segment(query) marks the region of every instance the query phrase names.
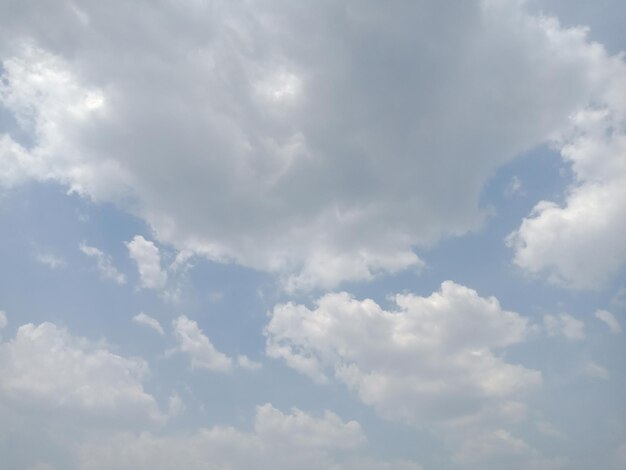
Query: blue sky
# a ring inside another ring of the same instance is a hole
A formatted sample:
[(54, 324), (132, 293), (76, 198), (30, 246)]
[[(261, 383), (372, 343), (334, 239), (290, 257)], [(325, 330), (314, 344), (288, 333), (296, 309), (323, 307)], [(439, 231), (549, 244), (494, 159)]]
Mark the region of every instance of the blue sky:
[(489, 0), (466, 2), (288, 2), (63, 2), (59, 4), (0, 1), (0, 454), (7, 469), (327, 468), (332, 469), (620, 469), (626, 466), (626, 386), (624, 327), (626, 320), (626, 68), (623, 60), (625, 8), (616, 1)]

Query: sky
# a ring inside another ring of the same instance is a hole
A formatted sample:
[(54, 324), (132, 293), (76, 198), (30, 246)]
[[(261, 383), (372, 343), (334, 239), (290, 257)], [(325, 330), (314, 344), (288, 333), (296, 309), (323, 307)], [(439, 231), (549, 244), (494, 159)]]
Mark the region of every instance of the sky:
[(258, 0), (60, 1), (0, 0), (0, 468), (35, 470), (68, 469), (546, 469), (626, 469), (626, 62), (626, 5), (619, 0), (318, 1)]

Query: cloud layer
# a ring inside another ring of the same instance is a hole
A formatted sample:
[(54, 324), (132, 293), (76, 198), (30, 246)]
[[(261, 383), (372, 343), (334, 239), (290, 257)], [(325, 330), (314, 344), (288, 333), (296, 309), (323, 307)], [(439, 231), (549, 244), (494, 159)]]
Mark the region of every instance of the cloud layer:
[[(116, 203), (147, 220), (160, 241), (218, 260), (233, 260), (244, 265), (281, 274), (288, 290), (332, 286), (345, 279), (368, 280), (380, 273), (422, 266), (413, 248), (427, 246), (443, 236), (461, 234), (479, 226), (484, 215), (478, 203), (483, 184), (498, 166), (548, 139), (567, 126), (569, 116), (600, 95), (614, 64), (600, 46), (588, 44), (583, 30), (563, 30), (555, 20), (528, 15), (519, 2), (496, 0), (476, 2), (398, 2), (383, 9), (375, 2), (318, 2), (296, 6), (288, 2), (267, 0), (245, 7), (233, 2), (138, 4), (116, 3), (106, 10), (97, 2), (30, 8), (29, 2), (10, 2), (13, 15), (2, 15), (4, 71), (0, 100), (30, 137), (27, 143), (7, 133), (0, 140), (2, 167), (0, 181), (12, 186), (27, 178), (59, 181), (85, 196)], [(529, 220), (515, 237), (517, 263), (534, 271), (542, 268), (532, 262), (539, 247)], [(540, 205), (532, 226), (536, 227), (551, 215)], [(564, 280), (576, 280), (566, 267), (554, 271)], [(145, 286), (162, 285), (163, 278), (145, 277)], [(577, 161), (576, 153), (564, 147), (563, 154)], [(605, 191), (594, 192), (599, 205)]]

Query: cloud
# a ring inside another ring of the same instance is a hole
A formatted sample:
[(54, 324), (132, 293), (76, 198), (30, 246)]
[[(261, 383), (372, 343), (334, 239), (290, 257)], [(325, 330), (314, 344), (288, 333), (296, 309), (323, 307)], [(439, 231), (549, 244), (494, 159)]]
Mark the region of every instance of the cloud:
[(85, 339), (71, 336), (67, 330), (48, 322), (38, 325), (26, 324), (19, 327), (13, 339), (0, 343), (0, 401), (29, 409), (63, 414), (64, 419), (74, 415), (88, 419), (112, 423), (116, 425), (153, 424), (162, 422), (163, 417), (154, 398), (143, 389), (142, 381), (148, 370), (147, 364), (141, 359), (123, 357)]
[(226, 355), (216, 350), (208, 337), (204, 334), (195, 321), (191, 320), (183, 315), (173, 321), (174, 332), (179, 343), (178, 350), (189, 355), (191, 359), (191, 367), (195, 369), (207, 369), (212, 371), (225, 372), (231, 370), (234, 361)]
[(567, 190), (563, 204), (545, 200), (538, 203), (516, 231), (510, 234), (506, 242), (515, 250), (514, 262), (529, 273), (546, 277), (550, 282), (572, 289), (600, 289), (607, 286), (610, 280), (622, 270), (626, 262), (626, 240), (623, 236), (626, 226), (626, 167), (623, 156), (626, 152), (626, 94), (623, 84), (626, 79), (626, 67), (621, 59), (608, 61), (603, 70), (597, 70), (606, 84), (604, 92), (592, 106), (573, 115), (568, 129), (555, 138), (555, 144), (560, 150), (563, 160), (573, 170), (574, 180)]
[(145, 326), (152, 329), (162, 335), (166, 334), (165, 333), (160, 323), (154, 318), (149, 316), (142, 312), (137, 315), (133, 317), (133, 322), (137, 323), (137, 324)]
[(205, 369), (218, 372), (227, 372), (236, 367), (249, 370), (257, 370), (262, 368), (262, 364), (252, 360), (244, 355), (240, 355), (235, 358), (232, 358), (221, 352), (219, 352), (200, 328), (196, 322), (183, 315), (173, 321), (174, 333), (178, 341), (178, 345), (176, 349), (168, 352), (171, 353), (177, 351), (190, 355), (192, 369)]
[(148, 240), (137, 234), (131, 241), (126, 243), (129, 252), (129, 256), (136, 262), (140, 277), (141, 287), (152, 289), (159, 289), (165, 286), (167, 279), (167, 273), (161, 269), (161, 259), (159, 250), (153, 242)]
[(237, 363), (239, 367), (246, 369), (253, 370), (257, 370), (261, 368), (262, 364), (258, 362), (252, 360), (247, 357), (248, 356), (243, 355), (239, 355), (237, 358)]
[(528, 453), (530, 449), (527, 443), (520, 439), (514, 437), (508, 432), (504, 430), (497, 430), (497, 431), (475, 436), (466, 442), (462, 449), (454, 456), (456, 460), (463, 463), (474, 463), (477, 461), (484, 461), (485, 458), (500, 454), (512, 456), (519, 456)]
[(438, 291), (426, 298), (411, 294), (395, 295), (395, 309), (385, 310), (371, 300), (356, 300), (346, 293), (328, 294), (317, 300), (313, 309), (291, 303), (279, 305), (274, 308), (265, 331), (267, 338), (266, 352), (271, 357), (284, 360), (286, 364), (320, 383), (334, 379), (344, 383), (365, 403), (372, 406), (385, 417), (417, 425), (428, 423), (460, 423), (488, 414), (508, 413), (519, 407), (517, 401), (523, 392), (539, 386), (542, 380), (540, 372), (506, 362), (499, 352), (509, 346), (523, 342), (529, 332), (528, 321), (516, 313), (504, 310), (495, 298), (483, 298), (468, 288), (446, 280)]
[(360, 426), (355, 420), (345, 423), (335, 414), (329, 411), (325, 411), (322, 418), (316, 418), (296, 408), (290, 416), (284, 414), (269, 404), (265, 404), (257, 409), (257, 415), (255, 425), (255, 432), (266, 440), (275, 443), (279, 446), (313, 448), (344, 449), (348, 450), (358, 448), (366, 442)]
[(8, 322), (7, 321), (6, 313), (2, 310), (0, 310), (0, 330), (4, 329), (6, 326)]
[(567, 314), (561, 314), (559, 315), (545, 315), (543, 319), (545, 330), (549, 336), (562, 336), (571, 341), (581, 340), (585, 338), (584, 329), (584, 322), (573, 317)]
[(81, 252), (90, 257), (95, 258), (100, 276), (104, 279), (112, 280), (121, 285), (126, 283), (126, 278), (124, 274), (118, 271), (114, 265), (110, 256), (99, 249), (95, 247), (89, 246), (82, 242), (79, 246)]
[[(9, 187), (30, 179), (58, 182), (89, 198), (115, 203), (148, 222), (158, 241), (218, 261), (229, 261), (278, 274), (287, 289), (329, 288), (346, 279), (369, 280), (380, 274), (420, 267), (423, 263), (414, 251), (428, 248), (442, 237), (460, 235), (479, 227), (485, 215), (479, 204), (482, 187), (497, 167), (544, 142), (567, 125), (568, 116), (603, 97), (607, 76), (621, 59), (611, 59), (602, 48), (589, 42), (582, 29), (562, 29), (554, 19), (529, 15), (520, 2), (486, 1), (451, 5), (445, 2), (406, 2), (383, 6), (377, 2), (311, 2), (296, 9), (287, 2), (262, 1), (245, 7), (232, 2), (215, 4), (139, 3), (113, 2), (106, 13), (96, 1), (81, 4), (80, 15), (73, 4), (43, 6), (22, 2), (0, 20), (3, 77), (0, 100), (30, 138), (28, 145), (8, 133), (0, 136), (0, 182)], [(570, 253), (580, 260), (576, 244), (558, 244), (554, 255), (537, 262), (545, 250), (533, 239), (534, 227), (556, 212), (556, 221), (541, 233), (577, 234), (556, 209), (542, 205), (515, 237), (516, 262), (532, 271), (564, 261)], [(594, 207), (610, 199), (609, 209), (583, 211), (583, 220), (606, 214), (609, 233), (619, 233), (622, 195), (618, 182), (609, 188), (612, 198), (597, 191)], [(613, 238), (601, 260), (622, 259), (622, 242)], [(605, 273), (604, 261), (591, 260), (588, 278)], [(165, 277), (155, 266), (147, 285), (161, 286)], [(556, 269), (559, 278), (578, 279), (571, 268)], [(590, 241), (601, 236), (587, 227)]]
[(344, 422), (332, 412), (326, 410), (319, 418), (295, 408), (288, 415), (268, 404), (257, 407), (253, 431), (247, 432), (230, 427), (220, 427), (204, 428), (189, 434), (173, 435), (162, 437), (147, 433), (136, 435), (123, 434), (103, 441), (96, 441), (82, 446), (79, 458), (80, 469), (91, 470), (115, 468), (120, 469), (216, 469), (227, 468), (238, 469), (261, 468), (286, 469), (299, 468), (308, 469), (331, 468), (334, 462), (341, 462), (341, 458), (357, 452), (367, 442), (357, 421)]
[(45, 265), (52, 269), (55, 269), (63, 267), (66, 265), (66, 261), (61, 257), (57, 255), (50, 253), (41, 253), (36, 256), (36, 260), (40, 263)]
[(612, 333), (617, 334), (622, 332), (622, 328), (619, 322), (615, 316), (608, 311), (604, 310), (598, 310), (593, 314), (596, 318), (606, 324)]

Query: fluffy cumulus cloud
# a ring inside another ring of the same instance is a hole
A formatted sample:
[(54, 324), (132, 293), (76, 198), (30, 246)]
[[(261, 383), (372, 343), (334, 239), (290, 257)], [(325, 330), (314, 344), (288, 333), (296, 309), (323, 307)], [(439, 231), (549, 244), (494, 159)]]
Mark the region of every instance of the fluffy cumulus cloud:
[[(103, 344), (72, 336), (68, 331), (51, 323), (27, 324), (19, 327), (14, 338), (0, 343), (0, 436), (20, 445), (23, 439), (36, 439), (39, 444), (45, 443), (45, 448), (34, 449), (27, 465), (18, 468), (141, 469), (173, 470), (178, 468), (201, 469), (295, 468), (314, 469), (396, 469), (419, 470), (419, 464), (401, 461), (380, 461), (367, 456), (366, 448), (367, 440), (358, 422), (343, 420), (331, 411), (313, 415), (296, 408), (285, 414), (270, 404), (258, 406), (252, 430), (223, 426), (204, 427), (174, 431), (160, 428), (166, 420), (181, 415), (186, 406), (176, 391), (170, 396), (167, 414), (161, 413), (154, 398), (144, 390), (142, 382), (147, 372), (147, 365), (143, 360), (124, 357), (110, 352)], [(63, 455), (60, 467), (46, 463), (45, 452), (52, 452), (54, 462)]]
[(6, 313), (2, 310), (0, 310), (0, 330), (4, 329), (6, 326), (8, 322), (7, 321)]
[(136, 262), (140, 277), (140, 282), (142, 287), (152, 289), (156, 289), (163, 288), (167, 281), (167, 273), (161, 269), (161, 258), (159, 250), (155, 244), (151, 241), (146, 240), (143, 236), (137, 235), (131, 241), (126, 244), (129, 252), (129, 256)]
[[(58, 5), (11, 0), (0, 6), (1, 103), (23, 131), (0, 136), (0, 182), (7, 187), (28, 179), (54, 180), (87, 197), (113, 202), (148, 221), (159, 241), (221, 261), (230, 260), (255, 268), (280, 273), (288, 290), (333, 285), (345, 279), (367, 280), (383, 272), (393, 272), (423, 264), (413, 250), (426, 247), (443, 236), (461, 234), (479, 226), (483, 216), (478, 200), (484, 183), (499, 165), (551, 138), (568, 126), (568, 116), (606, 97), (606, 80), (622, 63), (587, 41), (584, 30), (561, 28), (555, 20), (529, 15), (520, 1), (428, 2), (311, 2), (294, 4), (283, 0), (265, 0), (248, 5), (228, 1), (188, 2), (64, 2)], [(563, 138), (562, 152), (574, 165), (580, 181), (565, 208), (542, 203), (513, 239), (517, 263), (533, 271), (549, 268), (555, 278), (580, 284), (614, 271), (625, 253), (620, 234), (624, 181), (605, 164), (586, 166), (604, 144), (613, 156), (623, 145), (620, 117), (613, 108), (603, 117), (585, 110), (578, 120), (611, 120), (617, 127), (613, 135), (598, 139), (588, 128)], [(586, 260), (586, 240), (600, 241), (606, 252)], [(161, 285), (165, 277), (156, 269), (145, 285)], [(558, 234), (568, 242), (551, 243), (548, 234)], [(581, 263), (587, 266), (584, 277), (575, 268)], [(597, 224), (583, 223), (590, 216)]]
[(440, 291), (426, 297), (409, 294), (395, 295), (395, 308), (387, 311), (371, 300), (357, 300), (345, 293), (329, 294), (316, 301), (314, 308), (289, 303), (275, 307), (266, 328), (268, 356), (284, 360), (291, 367), (321, 383), (333, 378), (342, 382), (355, 391), (363, 402), (374, 407), (385, 417), (418, 425), (435, 422), (452, 425), (482, 419), (488, 415), (509, 414), (524, 408), (518, 400), (522, 393), (541, 384), (542, 373), (505, 361), (501, 353), (504, 348), (524, 341), (530, 330), (527, 320), (516, 313), (504, 310), (495, 298), (483, 298), (469, 288), (448, 281), (442, 284)]
[(116, 424), (157, 424), (163, 422), (163, 417), (154, 398), (143, 389), (142, 381), (148, 370), (146, 362), (140, 359), (122, 357), (97, 344), (73, 336), (66, 330), (51, 323), (43, 323), (39, 325), (26, 324), (19, 327), (14, 338), (0, 343), (0, 404), (52, 413), (63, 413), (63, 417), (76, 416), (91, 420), (104, 421)]
[(573, 289), (595, 289), (604, 287), (611, 278), (622, 270), (626, 262), (626, 238), (622, 235), (626, 229), (626, 127), (626, 67), (621, 59), (614, 59), (606, 63), (602, 77), (607, 87), (590, 107), (573, 114), (570, 126), (555, 138), (564, 160), (570, 165), (574, 175), (574, 180), (567, 192), (564, 202), (544, 201), (539, 202), (517, 230), (509, 236), (508, 241), (515, 251), (515, 263), (531, 273), (545, 276), (554, 283)]
[[(246, 432), (230, 427), (215, 427), (201, 429), (191, 434), (162, 437), (147, 433), (136, 436), (125, 434), (107, 440), (84, 445), (80, 454), (80, 468), (87, 470), (106, 469), (173, 469), (177, 468), (196, 469), (235, 469), (266, 468), (279, 469), (360, 468), (350, 465), (351, 457), (367, 442), (359, 424), (354, 421), (345, 422), (332, 412), (327, 411), (319, 418), (295, 408), (288, 415), (268, 404), (257, 407), (253, 431)], [(382, 463), (369, 462), (369, 468), (395, 468), (418, 469), (418, 465), (387, 467)]]

